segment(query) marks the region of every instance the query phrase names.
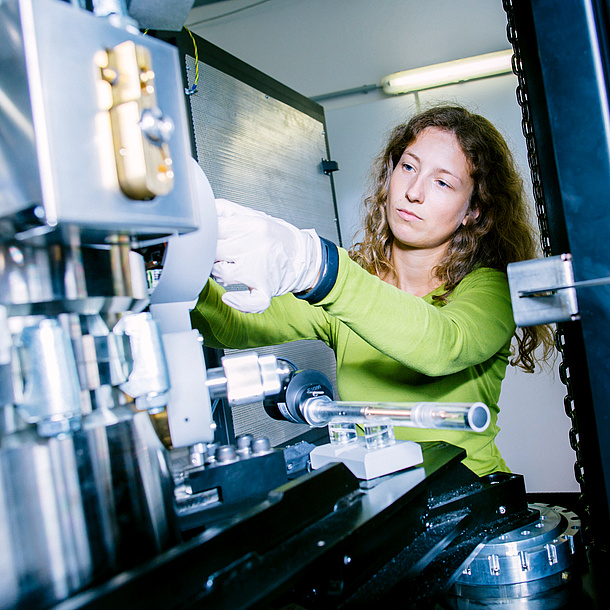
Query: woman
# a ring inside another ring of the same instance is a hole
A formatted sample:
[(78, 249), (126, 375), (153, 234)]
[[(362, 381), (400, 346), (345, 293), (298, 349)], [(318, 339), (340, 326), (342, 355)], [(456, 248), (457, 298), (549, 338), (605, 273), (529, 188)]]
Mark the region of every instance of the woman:
[[(334, 349), (337, 359), (337, 381), (341, 400), (483, 402), (491, 409), (491, 424), (484, 433), (396, 428), (396, 438), (419, 441), (442, 440), (467, 449), (466, 465), (479, 475), (508, 470), (496, 446), (498, 401), (515, 331), (506, 274), (507, 263), (535, 257), (536, 243), (528, 220), (521, 182), (504, 139), (489, 121), (456, 105), (429, 109), (394, 130), (387, 146), (376, 162), (373, 193), (367, 198), (363, 240), (348, 253), (315, 235), (254, 211), (219, 199), (219, 242), (213, 275), (221, 284), (245, 283), (251, 291), (243, 293), (225, 293), (213, 280), (207, 284), (192, 315), (193, 326), (203, 333), (207, 344), (216, 347), (248, 348), (303, 339), (322, 339)], [(550, 345), (545, 329), (527, 327), (517, 339), (517, 353), (512, 363), (532, 372), (535, 348), (541, 343)], [(264, 311), (260, 316), (235, 310)]]

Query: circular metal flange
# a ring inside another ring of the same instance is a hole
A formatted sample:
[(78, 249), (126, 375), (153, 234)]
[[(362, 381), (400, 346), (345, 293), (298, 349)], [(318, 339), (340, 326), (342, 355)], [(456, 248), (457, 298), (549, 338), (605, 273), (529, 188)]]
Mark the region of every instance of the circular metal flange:
[(524, 609), (531, 610), (548, 610), (571, 607), (568, 603), (573, 591), (572, 573), (576, 563), (576, 556), (581, 547), (580, 522), (576, 514), (563, 508), (538, 503), (529, 505), (533, 515), (532, 520), (525, 525), (496, 537), (483, 546), (462, 572), (445, 599), (449, 607), (458, 610), (483, 607), (492, 610)]
[(474, 585), (509, 585), (537, 580), (563, 572), (571, 567), (580, 544), (580, 521), (576, 514), (560, 507), (553, 507), (543, 504), (530, 504), (529, 508), (533, 510), (536, 515), (532, 521), (526, 525), (501, 535), (489, 541), (464, 570), (455, 584)]

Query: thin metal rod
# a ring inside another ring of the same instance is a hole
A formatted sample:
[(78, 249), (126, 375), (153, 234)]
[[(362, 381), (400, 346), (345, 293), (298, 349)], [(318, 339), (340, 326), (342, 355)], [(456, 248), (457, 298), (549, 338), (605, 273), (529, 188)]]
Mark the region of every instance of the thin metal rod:
[(544, 296), (548, 296), (546, 293), (572, 288), (591, 287), (610, 284), (610, 277), (579, 281), (572, 284), (554, 287), (534, 289), (535, 290), (525, 290), (517, 292), (519, 297)]
[(371, 84), (349, 89), (341, 90), (320, 95), (311, 97), (312, 101), (319, 102), (340, 97), (342, 97), (359, 94), (366, 94), (372, 91), (376, 90), (381, 89), (381, 85)]

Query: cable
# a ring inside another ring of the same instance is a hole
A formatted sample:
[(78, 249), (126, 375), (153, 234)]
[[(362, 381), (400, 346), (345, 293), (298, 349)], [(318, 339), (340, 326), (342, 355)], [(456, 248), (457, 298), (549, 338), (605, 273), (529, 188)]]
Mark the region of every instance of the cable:
[(280, 362), (284, 362), (290, 366), (293, 370), (293, 372), (299, 371), (299, 367), (291, 360), (285, 357), (278, 357), (278, 361)]
[[(187, 96), (197, 93), (197, 88), (199, 77), (198, 47), (196, 41), (192, 32), (185, 26), (183, 27), (189, 35), (192, 41), (194, 49), (195, 71), (195, 78), (193, 83), (191, 87), (185, 88), (185, 92)], [(146, 36), (149, 30), (148, 28), (141, 33)]]
[(261, 0), (254, 3), (231, 11), (195, 22), (187, 25), (188, 27), (192, 27), (213, 21), (222, 18), (236, 14), (243, 11), (266, 3), (271, 0)]
[(184, 27), (191, 39), (193, 43), (194, 49), (195, 73), (195, 78), (192, 86), (184, 90), (187, 95), (192, 95), (197, 92), (197, 86), (199, 78), (199, 72), (198, 49), (197, 44), (193, 34), (187, 27)]

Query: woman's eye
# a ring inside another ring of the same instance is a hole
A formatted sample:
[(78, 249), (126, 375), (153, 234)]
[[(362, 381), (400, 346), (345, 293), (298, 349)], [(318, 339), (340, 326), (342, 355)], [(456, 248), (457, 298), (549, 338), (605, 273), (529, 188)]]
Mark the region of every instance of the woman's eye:
[(437, 180), (437, 184), (442, 187), (445, 188), (451, 188), (451, 186), (449, 184), (442, 180)]
[(407, 171), (411, 171), (414, 169), (412, 165), (408, 163), (404, 162), (403, 163), (403, 168)]

